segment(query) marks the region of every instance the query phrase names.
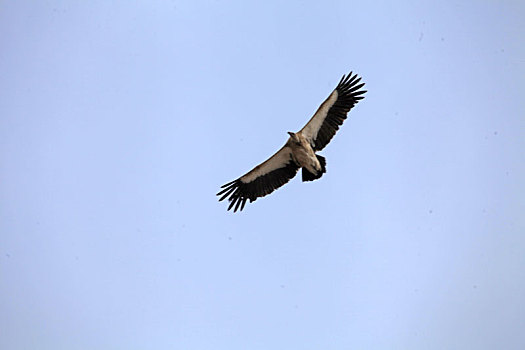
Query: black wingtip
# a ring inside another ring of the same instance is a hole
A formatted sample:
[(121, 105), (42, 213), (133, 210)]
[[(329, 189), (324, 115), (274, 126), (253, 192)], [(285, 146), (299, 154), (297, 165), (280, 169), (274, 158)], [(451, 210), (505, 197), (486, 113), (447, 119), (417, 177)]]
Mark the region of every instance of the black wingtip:
[(234, 212), (238, 212), (237, 211), (243, 200), (242, 198), (238, 198), (237, 201), (237, 203), (235, 207)]
[(238, 198), (234, 198), (233, 201), (232, 199), (227, 209), (228, 211), (231, 210), (231, 209), (234, 205), (237, 199)]
[(221, 186), (221, 188), (224, 188), (233, 184), (237, 182), (238, 180), (239, 179), (235, 180), (234, 180)]
[(346, 76), (344, 73), (341, 79), (338, 84), (338, 86), (341, 85), (344, 80), (345, 80)]
[(352, 86), (352, 85), (357, 83), (362, 78), (357, 75), (358, 74), (353, 74), (353, 71), (350, 71), (350, 73), (346, 75), (343, 75), (342, 79), (340, 81), (337, 86), (337, 88), (341, 88), (345, 89), (348, 87)]

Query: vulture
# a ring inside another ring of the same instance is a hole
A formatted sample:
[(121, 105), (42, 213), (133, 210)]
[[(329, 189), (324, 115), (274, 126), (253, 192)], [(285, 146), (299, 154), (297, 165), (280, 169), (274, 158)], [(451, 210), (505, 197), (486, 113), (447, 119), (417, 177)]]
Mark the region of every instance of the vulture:
[(360, 83), (361, 78), (351, 72), (343, 76), (337, 86), (317, 110), (313, 116), (299, 132), (287, 132), (290, 136), (284, 146), (271, 157), (241, 177), (222, 186), (222, 190), (217, 193), (220, 202), (228, 197), (229, 203), (228, 210), (234, 208), (235, 213), (239, 208), (242, 212), (247, 201), (254, 202), (257, 198), (266, 196), (285, 184), (297, 174), (298, 170), (302, 168), (302, 182), (312, 181), (320, 178), (326, 171), (326, 161), (324, 157), (315, 153), (322, 150), (331, 140), (346, 118), (349, 111), (363, 98), (366, 91), (361, 89), (366, 84)]

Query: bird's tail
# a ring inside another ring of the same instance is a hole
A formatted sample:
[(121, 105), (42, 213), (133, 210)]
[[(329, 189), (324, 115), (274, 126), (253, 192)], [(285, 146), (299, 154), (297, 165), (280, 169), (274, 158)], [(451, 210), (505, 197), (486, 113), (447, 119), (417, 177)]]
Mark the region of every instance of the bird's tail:
[(318, 179), (325, 173), (326, 173), (326, 161), (324, 157), (319, 155), (316, 155), (317, 158), (321, 166), (321, 170), (315, 174), (314, 174), (310, 172), (304, 167), (302, 169), (302, 182), (311, 181)]

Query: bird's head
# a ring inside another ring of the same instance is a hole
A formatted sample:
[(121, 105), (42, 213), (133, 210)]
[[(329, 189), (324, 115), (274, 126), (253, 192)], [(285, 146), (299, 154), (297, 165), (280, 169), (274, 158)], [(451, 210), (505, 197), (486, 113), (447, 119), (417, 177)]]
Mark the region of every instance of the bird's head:
[(299, 139), (296, 133), (292, 132), (288, 132), (288, 133), (290, 136), (290, 138), (293, 142), (298, 143), (299, 143)]

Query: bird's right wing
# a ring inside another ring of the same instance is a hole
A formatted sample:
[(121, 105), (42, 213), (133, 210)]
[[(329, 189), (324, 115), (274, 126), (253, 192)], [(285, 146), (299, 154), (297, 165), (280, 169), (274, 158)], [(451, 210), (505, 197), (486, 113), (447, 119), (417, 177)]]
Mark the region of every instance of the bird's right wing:
[(351, 72), (346, 77), (344, 74), (338, 85), (328, 98), (323, 102), (314, 115), (305, 126), (301, 129), (300, 133), (312, 142), (315, 151), (321, 150), (328, 144), (347, 116), (347, 114), (359, 100), (363, 99), (363, 94), (367, 92), (361, 89), (364, 85), (364, 83), (359, 84), (361, 78)]
[(292, 158), (292, 152), (289, 146), (285, 145), (280, 150), (267, 160), (257, 166), (248, 173), (237, 179), (222, 186), (223, 190), (216, 194), (222, 197), (218, 200), (221, 201), (228, 197), (229, 203), (228, 211), (234, 207), (234, 213), (239, 209), (242, 211), (248, 199), (252, 202), (258, 198), (265, 196), (287, 183), (292, 178), (296, 175), (299, 167)]

